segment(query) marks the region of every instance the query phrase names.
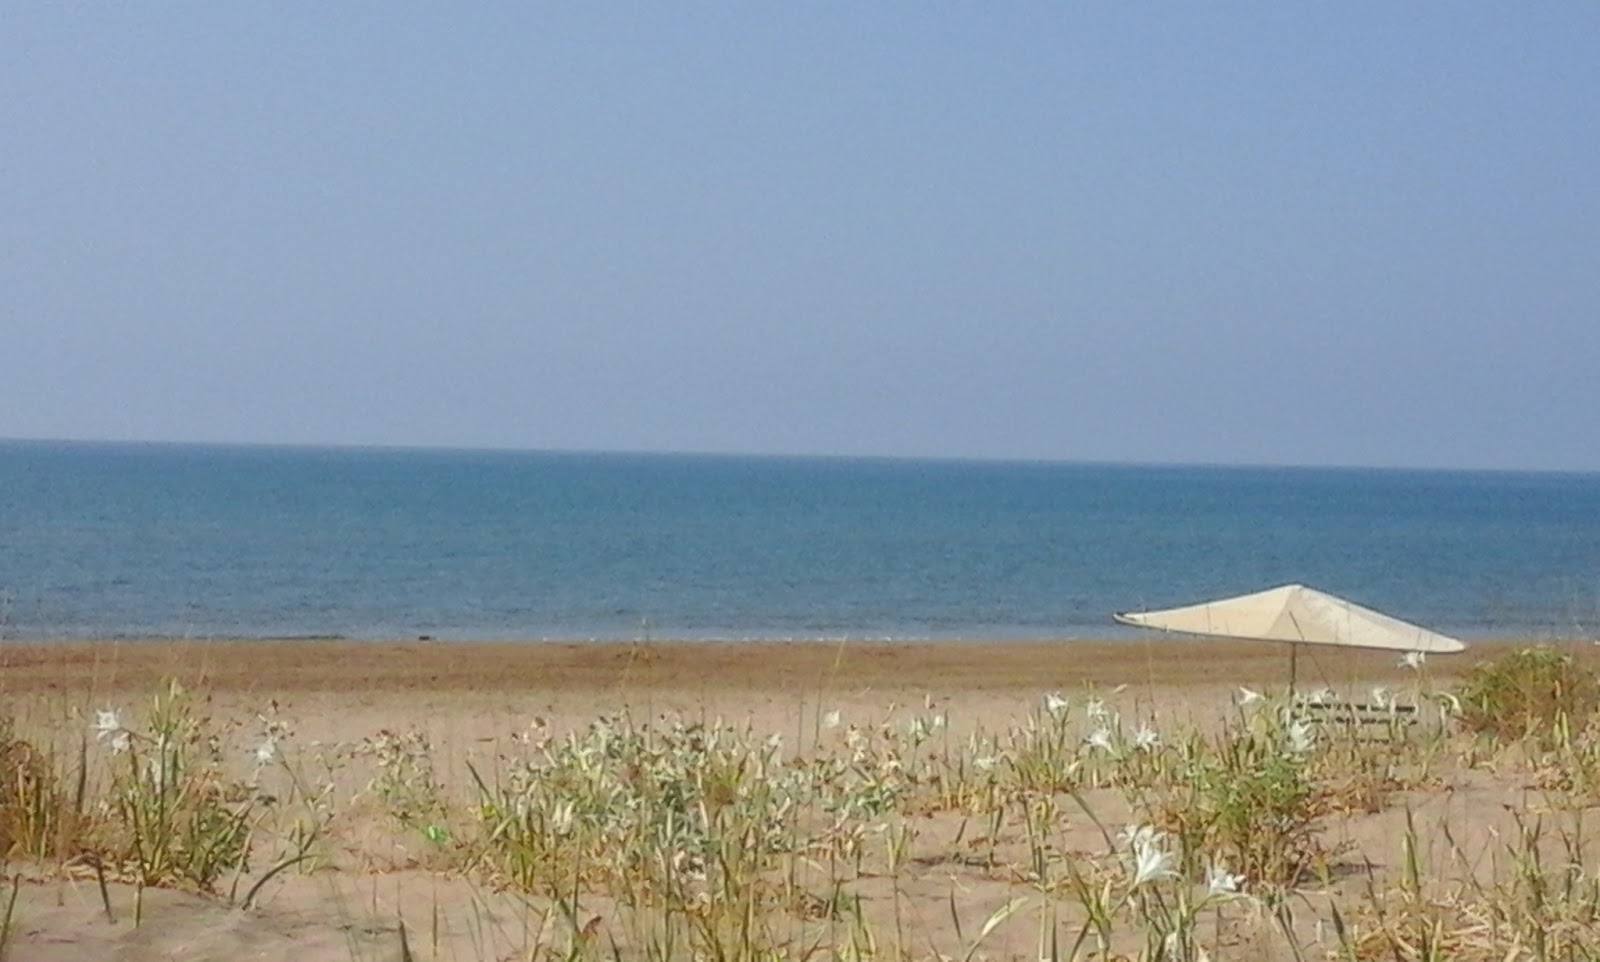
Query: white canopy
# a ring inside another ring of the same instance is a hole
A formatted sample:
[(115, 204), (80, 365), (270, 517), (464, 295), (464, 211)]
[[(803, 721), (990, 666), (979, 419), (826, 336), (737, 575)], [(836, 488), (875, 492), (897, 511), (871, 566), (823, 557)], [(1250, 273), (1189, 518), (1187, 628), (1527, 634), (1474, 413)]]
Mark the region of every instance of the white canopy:
[(1276, 641), (1432, 653), (1452, 653), (1464, 650), (1464, 643), (1303, 585), (1291, 584), (1252, 594), (1159, 611), (1139, 613), (1116, 613), (1115, 620), (1125, 624), (1193, 634)]

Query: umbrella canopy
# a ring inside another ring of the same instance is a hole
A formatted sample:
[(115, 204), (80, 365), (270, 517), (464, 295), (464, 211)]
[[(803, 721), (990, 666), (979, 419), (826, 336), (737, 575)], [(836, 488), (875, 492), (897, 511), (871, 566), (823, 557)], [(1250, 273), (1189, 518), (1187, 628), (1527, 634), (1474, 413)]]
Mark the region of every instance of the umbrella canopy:
[(1298, 644), (1316, 644), (1430, 653), (1452, 653), (1464, 650), (1464, 643), (1303, 585), (1290, 584), (1261, 592), (1160, 611), (1115, 614), (1115, 621), (1125, 624), (1193, 634), (1280, 641)]

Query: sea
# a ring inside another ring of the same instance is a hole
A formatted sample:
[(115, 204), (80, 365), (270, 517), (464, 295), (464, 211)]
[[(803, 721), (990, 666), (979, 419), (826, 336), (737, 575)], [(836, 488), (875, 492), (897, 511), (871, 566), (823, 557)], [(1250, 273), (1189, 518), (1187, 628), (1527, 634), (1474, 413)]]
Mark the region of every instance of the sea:
[(115, 637), (585, 640), (842, 639), (934, 640), (1138, 637), (1112, 623), (1112, 612), (1156, 609), (1298, 581), (1460, 637), (1582, 638), (1600, 633), (1600, 474), (1040, 463), (875, 459), (0, 441), (0, 640)]

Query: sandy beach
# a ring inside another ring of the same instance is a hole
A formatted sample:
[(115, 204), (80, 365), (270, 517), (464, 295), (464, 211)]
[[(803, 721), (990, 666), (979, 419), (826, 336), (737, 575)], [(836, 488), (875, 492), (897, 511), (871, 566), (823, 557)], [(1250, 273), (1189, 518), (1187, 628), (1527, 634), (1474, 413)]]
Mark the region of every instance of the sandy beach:
[[(875, 642), (506, 642), (262, 640), (217, 642), (184, 640), (3, 642), (0, 651), (5, 690), (14, 695), (69, 691), (84, 693), (138, 691), (171, 678), (217, 693), (286, 695), (337, 692), (363, 697), (469, 694), (484, 695), (678, 693), (700, 697), (827, 690), (954, 695), (965, 693), (1031, 693), (1058, 687), (1131, 685), (1155, 688), (1286, 684), (1289, 666), (1288, 647), (1268, 643), (1169, 639), (1123, 640), (1065, 639), (1059, 641)], [(1327, 684), (1397, 677), (1397, 654), (1304, 645), (1300, 648), (1301, 684)], [(1439, 679), (1456, 678), (1478, 660), (1529, 643), (1515, 639), (1474, 642), (1466, 654), (1437, 658), (1429, 667)]]
[[(1281, 645), (1164, 640), (934, 643), (514, 643), (283, 641), (8, 642), (0, 646), (0, 688), (18, 737), (53, 752), (66, 769), (82, 750), (95, 788), (116, 763), (92, 728), (99, 712), (112, 711), (132, 730), (172, 680), (188, 691), (215, 734), (221, 766), (241, 781), (318, 775), (329, 807), (326, 849), (313, 870), (287, 869), (263, 883), (247, 908), (239, 900), (275, 857), (268, 852), (206, 893), (182, 884), (140, 891), (127, 877), (101, 881), (82, 861), (63, 867), (21, 857), (6, 867), (20, 886), (3, 945), (6, 959), (393, 959), (409, 951), (417, 959), (543, 958), (573, 944), (550, 914), (477, 867), (437, 829), (395, 823), (374, 800), (386, 739), (425, 747), (427, 767), (449, 797), (451, 842), (469, 833), (476, 775), (501, 769), (536, 737), (556, 740), (614, 714), (665, 726), (667, 719), (720, 720), (760, 740), (776, 735), (784, 757), (827, 752), (847, 729), (897, 726), (935, 716), (946, 754), (1036, 725), (1052, 692), (1078, 707), (1102, 699), (1126, 728), (1211, 730), (1237, 713), (1240, 688), (1280, 692), (1287, 683), (1288, 654)], [(932, 811), (914, 826), (921, 853), (885, 893), (880, 870), (857, 877), (880, 951), (912, 922), (919, 938), (899, 947), (907, 957), (960, 956), (988, 916), (1030, 891), (1023, 874), (953, 857), (968, 827), (953, 811)], [(1527, 804), (1528, 777), (1463, 772), (1407, 783), (1380, 809), (1328, 819), (1319, 831), (1359, 846), (1379, 865), (1392, 860), (1405, 808), (1450, 818), (1462, 838), (1491, 839), (1506, 828), (1507, 812)], [(1364, 699), (1375, 686), (1420, 695), (1425, 683), (1392, 653), (1304, 647), (1299, 658), (1300, 685)], [(1108, 855), (1097, 818), (1118, 826), (1133, 815), (1124, 796), (1102, 789), (1088, 792), (1097, 809), (1094, 819), (1057, 799), (1053, 849)], [(1473, 665), (1526, 644), (1509, 640), (1473, 643), (1463, 655), (1431, 659), (1423, 669), (1427, 691), (1452, 689)], [(1260, 918), (1214, 934), (1223, 958), (1286, 957)], [(1038, 958), (1038, 923), (996, 927), (974, 958)], [(578, 922), (622, 932), (622, 908), (602, 898)], [(273, 766), (251, 765), (249, 754), (271, 724), (278, 740)], [(1569, 646), (1589, 663), (1595, 647), (1584, 641)], [(1326, 938), (1308, 920), (1301, 935)]]

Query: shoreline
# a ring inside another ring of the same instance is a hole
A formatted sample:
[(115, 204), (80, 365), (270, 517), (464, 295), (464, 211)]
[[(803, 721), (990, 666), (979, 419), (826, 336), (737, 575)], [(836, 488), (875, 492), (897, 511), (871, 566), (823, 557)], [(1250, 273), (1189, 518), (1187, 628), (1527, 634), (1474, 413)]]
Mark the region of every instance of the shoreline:
[[(842, 630), (827, 632), (760, 630), (672, 631), (649, 627), (631, 632), (583, 631), (518, 632), (387, 629), (371, 633), (310, 630), (279, 631), (205, 632), (191, 629), (114, 631), (79, 628), (56, 632), (14, 631), (0, 634), (0, 646), (14, 644), (147, 643), (276, 643), (323, 642), (361, 644), (398, 644), (425, 642), (465, 645), (521, 644), (525, 645), (750, 644), (875, 644), (898, 645), (1024, 644), (1124, 644), (1150, 641), (1180, 643), (1208, 641), (1206, 637), (1167, 633), (1113, 623), (1057, 626), (1049, 629), (996, 626), (938, 632), (875, 630)], [(1561, 644), (1600, 641), (1600, 632), (1581, 627), (1553, 628), (1550, 624), (1519, 627), (1467, 627), (1430, 623), (1425, 627), (1468, 644)]]

